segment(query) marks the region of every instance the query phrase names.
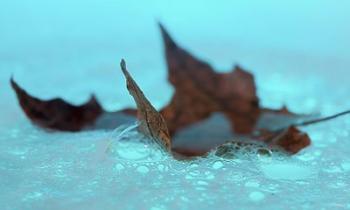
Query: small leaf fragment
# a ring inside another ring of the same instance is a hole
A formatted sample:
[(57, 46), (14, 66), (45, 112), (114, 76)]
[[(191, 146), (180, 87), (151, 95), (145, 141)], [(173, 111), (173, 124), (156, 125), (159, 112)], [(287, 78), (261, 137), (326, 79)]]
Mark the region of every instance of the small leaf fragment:
[(289, 153), (294, 154), (298, 152), (302, 149), (310, 145), (311, 141), (308, 135), (305, 133), (299, 130), (296, 126), (292, 126), (287, 127), (287, 128), (276, 131), (264, 131), (258, 139), (259, 139), (272, 146), (278, 146), (282, 148), (284, 150)]
[(170, 151), (171, 147), (171, 141), (170, 137), (166, 123), (161, 114), (160, 115), (157, 111), (148, 100), (145, 96), (142, 91), (138, 86), (129, 73), (126, 67), (126, 64), (124, 60), (122, 60), (120, 65), (127, 82), (127, 89), (134, 99), (137, 105), (138, 111), (138, 117), (141, 123), (140, 129), (142, 133), (151, 138), (166, 149), (166, 150)]

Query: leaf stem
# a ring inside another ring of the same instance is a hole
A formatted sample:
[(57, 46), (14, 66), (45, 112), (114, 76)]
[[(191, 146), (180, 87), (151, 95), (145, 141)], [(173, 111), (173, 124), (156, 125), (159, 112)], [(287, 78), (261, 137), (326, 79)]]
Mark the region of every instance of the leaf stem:
[(345, 115), (350, 114), (350, 110), (346, 110), (346, 111), (341, 112), (333, 115), (321, 118), (309, 120), (298, 123), (292, 124), (292, 126), (307, 126), (309, 125), (318, 123), (326, 121), (337, 118), (338, 117)]

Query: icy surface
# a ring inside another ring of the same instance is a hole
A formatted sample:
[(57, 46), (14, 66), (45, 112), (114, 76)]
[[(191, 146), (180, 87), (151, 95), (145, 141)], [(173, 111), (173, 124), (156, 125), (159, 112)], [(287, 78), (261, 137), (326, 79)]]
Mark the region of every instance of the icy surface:
[(261, 103), (266, 106), (279, 107), (284, 104), (297, 112), (326, 115), (350, 108), (349, 92), (350, 56), (349, 1), (313, 0), (303, 3), (299, 1), (242, 1), (238, 4), (231, 1), (210, 2), (196, 1), (99, 1), (95, 0), (79, 1), (49, 1), (37, 0), (25, 2), (15, 1), (0, 1), (0, 209), (8, 210), (143, 209), (159, 210), (166, 209), (350, 209), (350, 117), (346, 116), (329, 122), (303, 128), (313, 139), (312, 145), (291, 158), (277, 153), (267, 156), (250, 153), (244, 153), (232, 160), (225, 160), (213, 155), (193, 161), (177, 161), (162, 153), (146, 139), (139, 135), (130, 124), (114, 130), (104, 130), (76, 133), (46, 132), (31, 125), (18, 106), (8, 81), (11, 75), (33, 95), (49, 98), (60, 96), (76, 104), (83, 103), (93, 91), (107, 109), (112, 110), (135, 105), (125, 89), (125, 82), (118, 68), (119, 59), (123, 57), (127, 59), (130, 71), (156, 107), (161, 107), (170, 99), (172, 90), (166, 80), (166, 70), (163, 58), (160, 37), (155, 21), (162, 20), (178, 42), (200, 57), (209, 60), (215, 67), (229, 71), (233, 62), (238, 62), (253, 72), (256, 78)]

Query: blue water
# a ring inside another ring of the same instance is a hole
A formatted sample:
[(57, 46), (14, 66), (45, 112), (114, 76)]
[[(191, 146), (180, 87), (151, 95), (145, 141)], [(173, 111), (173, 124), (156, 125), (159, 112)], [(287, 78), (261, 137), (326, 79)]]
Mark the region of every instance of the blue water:
[(32, 94), (46, 99), (59, 96), (75, 104), (83, 103), (94, 92), (107, 110), (114, 110), (135, 105), (125, 88), (125, 81), (118, 67), (120, 58), (125, 58), (132, 74), (152, 103), (158, 108), (167, 103), (173, 91), (166, 79), (166, 68), (157, 21), (161, 21), (180, 44), (198, 57), (207, 60), (219, 71), (229, 71), (236, 62), (254, 73), (262, 105), (277, 108), (284, 104), (296, 112), (326, 115), (350, 108), (349, 94), (350, 38), (350, 2), (345, 0), (333, 1), (329, 0), (291, 1), (259, 0), (239, 1), (159, 1), (76, 0), (46, 1), (41, 0), (23, 1), (16, 0), (8, 1), (0, 0), (0, 207), (5, 210), (86, 209), (331, 209), (350, 209), (350, 120), (348, 116), (321, 124), (303, 128), (312, 138), (314, 144), (292, 157), (274, 153), (271, 157), (261, 157), (255, 154), (240, 154), (238, 158), (228, 161), (212, 156), (191, 162), (179, 162), (157, 151), (147, 140), (143, 139), (133, 130), (119, 135), (128, 125), (114, 130), (74, 133), (47, 133), (31, 125), (20, 109), (8, 81), (11, 75)]

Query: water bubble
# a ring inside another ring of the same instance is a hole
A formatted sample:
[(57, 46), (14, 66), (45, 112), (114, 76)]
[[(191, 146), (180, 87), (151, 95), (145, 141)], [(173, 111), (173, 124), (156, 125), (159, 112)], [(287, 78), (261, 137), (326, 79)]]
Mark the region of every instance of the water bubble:
[(330, 166), (327, 168), (323, 170), (329, 173), (338, 173), (342, 172), (341, 168), (337, 166)]
[(44, 193), (40, 192), (34, 191), (36, 192), (31, 192), (26, 195), (22, 200), (24, 201), (31, 200), (35, 200), (39, 199), (44, 195), (42, 194)]
[(190, 169), (197, 168), (198, 168), (199, 165), (196, 163), (191, 163), (189, 166)]
[(271, 185), (267, 186), (268, 187), (264, 189), (264, 190), (273, 194), (279, 192), (279, 185), (277, 184), (269, 184)]
[(164, 167), (165, 169), (164, 165), (160, 164), (161, 165), (157, 165), (159, 166), (157, 167), (159, 171), (164, 171)]
[(205, 174), (205, 178), (208, 180), (211, 180), (215, 178), (215, 176), (213, 175), (214, 174), (208, 171), (207, 171), (203, 174)]
[(339, 181), (335, 183), (331, 183), (330, 186), (330, 187), (335, 188), (344, 188), (344, 190), (347, 185), (345, 182)]
[(313, 154), (309, 153), (304, 153), (306, 154), (302, 154), (297, 157), (299, 159), (306, 162), (309, 161), (311, 161), (315, 159), (315, 156)]
[(188, 197), (183, 196), (181, 196), (180, 199), (185, 202), (191, 201), (187, 198)]
[(200, 176), (200, 171), (199, 170), (195, 170), (190, 172), (184, 177), (187, 179), (194, 179), (199, 176)]
[(155, 206), (150, 209), (151, 210), (165, 210), (166, 208), (165, 207), (160, 205), (161, 206)]
[(258, 182), (254, 181), (249, 181), (245, 183), (245, 186), (248, 187), (259, 187), (260, 185)]
[(216, 170), (221, 168), (225, 165), (221, 162), (223, 161), (215, 161), (213, 165), (212, 164), (212, 168)]
[(204, 186), (208, 185), (208, 183), (204, 181), (201, 180), (196, 182), (198, 183), (196, 184)]
[(116, 164), (115, 168), (117, 171), (121, 171), (121, 170), (125, 169), (124, 165), (119, 163), (117, 164)]
[(258, 148), (257, 150), (257, 154), (260, 156), (269, 157), (273, 154), (272, 153), (269, 149), (265, 148)]
[(137, 167), (137, 171), (140, 173), (145, 174), (149, 172), (149, 168), (146, 166), (142, 165), (142, 166)]
[(256, 191), (252, 192), (249, 194), (249, 196), (250, 200), (256, 202), (258, 202), (264, 199), (265, 197), (265, 196), (262, 192)]
[(342, 169), (345, 171), (350, 171), (350, 162), (345, 162), (341, 164)]

